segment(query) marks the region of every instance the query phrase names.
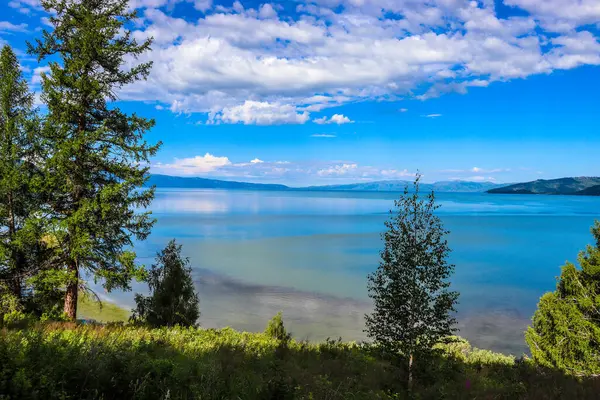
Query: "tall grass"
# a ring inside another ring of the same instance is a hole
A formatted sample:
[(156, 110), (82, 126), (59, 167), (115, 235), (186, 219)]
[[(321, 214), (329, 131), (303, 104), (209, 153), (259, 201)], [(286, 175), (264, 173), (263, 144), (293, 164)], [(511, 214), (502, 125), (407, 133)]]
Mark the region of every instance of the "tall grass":
[[(55, 323), (37, 325), (26, 330), (0, 330), (0, 399), (284, 399), (398, 399), (408, 397), (401, 384), (403, 371), (394, 363), (379, 354), (376, 348), (368, 345), (330, 341), (314, 344), (274, 338), (266, 334), (237, 332), (229, 328), (218, 330), (188, 329), (149, 329), (124, 326), (82, 326)], [(552, 371), (538, 369), (527, 362), (515, 363), (515, 358), (475, 349), (463, 341), (443, 348), (443, 353), (434, 359), (416, 360), (416, 379), (411, 398), (596, 398), (600, 386), (594, 381), (579, 381)]]

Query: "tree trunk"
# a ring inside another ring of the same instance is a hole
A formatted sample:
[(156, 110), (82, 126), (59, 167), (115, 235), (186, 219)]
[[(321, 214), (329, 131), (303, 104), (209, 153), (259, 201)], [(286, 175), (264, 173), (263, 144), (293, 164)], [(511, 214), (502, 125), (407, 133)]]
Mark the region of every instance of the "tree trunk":
[(412, 352), (409, 356), (408, 365), (408, 371), (407, 384), (408, 392), (410, 393), (412, 390), (412, 371), (413, 359), (413, 355)]
[(9, 193), (7, 201), (8, 205), (8, 227), (10, 244), (12, 248), (11, 253), (12, 274), (11, 287), (13, 294), (20, 300), (22, 295), (21, 280), (22, 279), (21, 274), (23, 273), (21, 260), (19, 251), (14, 249), (14, 243), (16, 232), (16, 225), (15, 218), (13, 197), (12, 193)]
[(79, 277), (77, 264), (73, 262), (68, 267), (69, 271), (73, 273), (74, 275), (71, 280), (67, 286), (66, 290), (64, 306), (64, 312), (67, 316), (69, 320), (74, 321), (76, 320), (77, 308), (78, 289), (78, 285)]

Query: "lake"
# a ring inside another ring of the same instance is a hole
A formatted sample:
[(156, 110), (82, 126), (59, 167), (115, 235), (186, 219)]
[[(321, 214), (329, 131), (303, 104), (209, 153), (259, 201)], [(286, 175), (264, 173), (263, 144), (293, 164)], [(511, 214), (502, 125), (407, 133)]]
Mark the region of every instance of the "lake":
[[(151, 208), (157, 221), (149, 240), (135, 245), (139, 259), (150, 265), (156, 253), (172, 238), (184, 245), (184, 255), (189, 256), (201, 302), (201, 325), (205, 327), (231, 326), (239, 330), (260, 331), (274, 314), (283, 310), (286, 327), (299, 339), (318, 340), (341, 337), (345, 340), (365, 340), (363, 315), (371, 309), (366, 289), (366, 275), (377, 267), (382, 243), (380, 238), (388, 212), (399, 193), (194, 190), (158, 190)], [(435, 196), (442, 207), (437, 211), (450, 233), (448, 240), (452, 250), (451, 260), (456, 266), (451, 286), (461, 293), (458, 314), (460, 334), (476, 346), (519, 355), (526, 350), (523, 335), (540, 296), (546, 291), (553, 289), (562, 264), (567, 260), (575, 261), (578, 251), (592, 241), (589, 229), (595, 218), (600, 218), (600, 197), (463, 194), (439, 193)], [(107, 297), (128, 308), (133, 305), (133, 293), (112, 293)], [(134, 284), (134, 291), (145, 291), (144, 285)]]

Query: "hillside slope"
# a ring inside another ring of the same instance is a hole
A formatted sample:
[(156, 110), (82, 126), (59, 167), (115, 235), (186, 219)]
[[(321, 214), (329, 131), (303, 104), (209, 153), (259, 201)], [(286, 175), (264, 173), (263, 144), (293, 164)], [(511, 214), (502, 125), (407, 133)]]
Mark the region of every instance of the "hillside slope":
[[(400, 180), (390, 180), (386, 181), (380, 181), (339, 185), (313, 186), (305, 188), (306, 190), (317, 191), (387, 191), (399, 192), (404, 191), (405, 187), (412, 188), (412, 182)], [(500, 187), (501, 185), (489, 182), (450, 181), (442, 181), (433, 183), (420, 183), (421, 190), (426, 192), (432, 190), (436, 192), (455, 193), (465, 193), (484, 192), (492, 188)]]
[(204, 188), (209, 189), (235, 189), (258, 190), (289, 190), (288, 186), (277, 184), (260, 184), (243, 182), (229, 181), (211, 179), (195, 177), (182, 177), (153, 174), (147, 182), (147, 186), (152, 186), (154, 185), (159, 188), (189, 188), (200, 189)]
[(486, 192), (493, 194), (541, 194), (564, 195), (600, 195), (600, 177), (570, 177), (548, 180), (539, 180), (511, 185), (499, 188), (490, 189)]

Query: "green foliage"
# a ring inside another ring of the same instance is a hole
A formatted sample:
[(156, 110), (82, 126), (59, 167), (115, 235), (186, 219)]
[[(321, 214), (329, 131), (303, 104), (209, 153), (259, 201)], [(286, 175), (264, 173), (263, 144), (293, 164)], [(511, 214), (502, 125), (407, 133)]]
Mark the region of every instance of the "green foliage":
[(64, 269), (56, 268), (41, 270), (27, 280), (26, 283), (31, 290), (25, 301), (27, 311), (38, 318), (45, 320), (57, 320), (59, 321), (64, 319), (63, 306), (65, 290), (64, 289), (70, 278), (69, 272)]
[(135, 299), (137, 307), (133, 312), (132, 320), (141, 323), (145, 323), (152, 327), (171, 326), (179, 325), (184, 326), (195, 326), (200, 315), (199, 308), (199, 301), (191, 275), (191, 269), (185, 266), (190, 263), (188, 259), (181, 256), (181, 246), (176, 244), (175, 240), (171, 240), (161, 252), (157, 254), (156, 262), (148, 272), (148, 280), (150, 295), (146, 297), (137, 293)]
[(13, 323), (15, 319), (20, 319), (22, 312), (22, 307), (20, 303), (19, 298), (10, 290), (6, 284), (0, 282), (0, 328), (2, 328), (6, 325), (9, 325)]
[(33, 110), (33, 96), (28, 89), (27, 82), (23, 77), (16, 55), (9, 46), (5, 44), (0, 53), (0, 280), (16, 297), (20, 302), (25, 290), (24, 285), (25, 278), (33, 273), (37, 265), (36, 256), (41, 249), (41, 219), (39, 215), (42, 206), (41, 187), (41, 175), (37, 164), (41, 158), (41, 143), (38, 132), (39, 122)]
[(596, 221), (591, 230), (597, 245), (588, 247), (578, 255), (579, 269), (570, 262), (563, 266), (556, 290), (541, 297), (538, 308), (533, 317), (532, 325), (528, 328), (525, 336), (534, 360), (543, 366), (559, 369), (574, 375), (600, 375), (600, 221)]
[(51, 195), (50, 233), (59, 245), (54, 247), (53, 258), (54, 265), (66, 266), (72, 275), (66, 287), (65, 311), (72, 320), (76, 317), (77, 294), (82, 284), (80, 273), (88, 273), (103, 284), (108, 291), (116, 288), (128, 290), (132, 279), (143, 277), (143, 267), (135, 262), (135, 254), (131, 249), (133, 239), (142, 240), (147, 237), (154, 222), (148, 213), (136, 211), (148, 206), (153, 197), (153, 190), (141, 190), (148, 177), (148, 161), (157, 151), (159, 145), (149, 145), (143, 139), (144, 134), (154, 125), (154, 121), (122, 112), (118, 107), (109, 106), (109, 102), (116, 100), (116, 93), (123, 86), (148, 77), (151, 63), (142, 63), (129, 68), (124, 60), (139, 57), (150, 48), (150, 40), (138, 44), (128, 29), (135, 17), (135, 12), (128, 12), (128, 0), (42, 0), (41, 4), (50, 15), (49, 21), (53, 29), (43, 32), (43, 38), (28, 46), (30, 53), (49, 61), (50, 72), (42, 75), (42, 98), (48, 109), (44, 133), (51, 151), (44, 164), (46, 189)]
[(414, 191), (409, 192), (408, 186), (399, 200), (395, 201), (396, 210), (391, 212), (391, 218), (385, 223), (388, 230), (383, 236), (385, 247), (381, 254), (381, 262), (378, 269), (368, 276), (369, 295), (374, 301), (374, 313), (366, 316), (367, 335), (390, 354), (401, 354), (409, 358), (418, 353), (422, 355), (431, 351), (434, 346), (453, 332), (454, 318), (451, 314), (457, 301), (458, 293), (449, 291), (450, 284), (448, 279), (455, 268), (446, 261), (450, 250), (444, 237), (448, 232), (444, 229), (441, 221), (433, 212), (438, 208), (432, 191), (425, 200), (419, 197), (419, 175), (414, 184)]
[[(281, 342), (263, 333), (240, 333), (228, 328), (217, 330), (204, 330), (182, 327), (153, 329), (123, 326), (105, 327), (55, 323), (34, 326), (26, 330), (0, 330), (0, 392), (4, 399), (225, 399), (263, 400), (268, 399), (405, 399), (398, 377), (403, 373), (402, 367), (388, 361), (372, 345), (330, 341), (323, 343), (301, 343), (291, 339), (286, 345), (286, 351), (281, 353)], [(464, 341), (450, 350), (442, 345), (440, 356), (434, 359), (415, 360), (415, 378), (412, 399), (539, 399), (562, 398), (573, 399), (596, 398), (600, 385), (598, 380), (577, 380), (554, 371), (537, 368), (528, 361), (516, 363), (507, 357), (474, 349)]]
[(284, 326), (282, 312), (278, 312), (268, 323), (265, 329), (265, 334), (275, 339), (282, 341), (287, 341), (291, 338), (291, 334), (288, 334)]

